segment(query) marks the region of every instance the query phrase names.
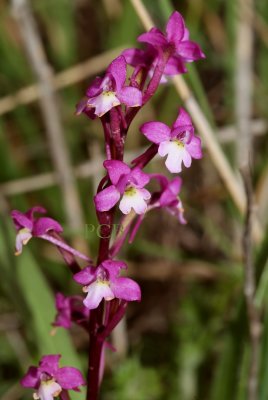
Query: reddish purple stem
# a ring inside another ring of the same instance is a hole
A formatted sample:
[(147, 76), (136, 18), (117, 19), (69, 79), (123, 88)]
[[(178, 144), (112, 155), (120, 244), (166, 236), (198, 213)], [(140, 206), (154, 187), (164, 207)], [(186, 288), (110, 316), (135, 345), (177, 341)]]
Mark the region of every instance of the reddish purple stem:
[[(105, 312), (104, 301), (96, 310), (92, 310), (90, 314), (89, 325), (90, 342), (89, 353), (87, 400), (97, 400), (99, 391), (100, 362), (104, 341), (123, 317), (126, 310), (127, 302), (121, 302), (116, 308), (114, 313), (112, 313), (112, 307), (107, 307)], [(130, 123), (139, 110), (140, 106), (127, 112), (124, 117), (121, 107), (111, 109), (109, 114), (110, 120), (105, 116), (101, 118), (105, 137), (107, 159), (123, 160), (124, 148), (124, 139), (127, 133)], [(106, 259), (113, 258), (120, 250), (126, 238), (132, 223), (127, 226), (123, 234), (114, 245), (110, 249), (110, 240), (114, 213), (114, 209), (107, 212), (97, 212), (98, 221), (101, 226), (101, 235), (99, 248), (97, 266)], [(153, 96), (158, 87), (166, 64), (171, 53), (167, 51), (162, 54), (156, 67), (153, 76), (148, 85), (143, 98), (143, 105)], [(153, 144), (140, 156), (131, 162), (133, 165), (142, 168), (150, 162), (157, 152), (157, 145)], [(140, 224), (141, 220), (140, 218), (132, 233), (131, 238), (132, 240)], [(99, 185), (98, 192), (105, 186), (106, 176)], [(143, 88), (148, 70), (142, 77), (140, 84)], [(111, 312), (112, 318), (108, 317)]]

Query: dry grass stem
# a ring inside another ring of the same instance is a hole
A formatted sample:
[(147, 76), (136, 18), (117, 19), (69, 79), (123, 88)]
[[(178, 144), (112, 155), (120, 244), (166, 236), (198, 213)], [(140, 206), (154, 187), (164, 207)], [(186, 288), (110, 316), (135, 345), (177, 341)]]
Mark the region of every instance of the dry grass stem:
[(259, 380), (260, 347), (261, 337), (261, 321), (259, 311), (254, 300), (256, 291), (255, 268), (253, 263), (252, 240), (252, 226), (253, 204), (253, 199), (252, 180), (249, 169), (248, 167), (243, 170), (241, 168), (241, 172), (243, 179), (247, 197), (247, 207), (244, 231), (243, 240), (243, 248), (245, 269), (244, 286), (244, 293), (246, 301), (250, 339), (250, 361), (248, 379), (248, 400), (258, 400)]
[(238, 0), (238, 7), (237, 29), (236, 42), (236, 60), (235, 83), (235, 108), (237, 128), (237, 162), (243, 179), (247, 201), (243, 239), (243, 249), (245, 270), (244, 285), (244, 293), (246, 301), (250, 339), (250, 358), (247, 389), (247, 400), (257, 400), (259, 397), (259, 365), (260, 361), (259, 357), (261, 334), (261, 322), (259, 312), (255, 304), (254, 299), (256, 290), (255, 269), (253, 262), (252, 228), (254, 205), (254, 197), (250, 167), (253, 149), (252, 142), (252, 136), (250, 123), (252, 110), (253, 54), (253, 22), (254, 0)]
[(252, 102), (253, 63), (253, 21), (252, 0), (239, 0), (237, 27), (236, 54), (235, 87), (235, 108), (237, 128), (237, 164), (241, 170), (250, 165), (250, 155), (252, 155), (252, 138), (250, 122), (251, 118)]

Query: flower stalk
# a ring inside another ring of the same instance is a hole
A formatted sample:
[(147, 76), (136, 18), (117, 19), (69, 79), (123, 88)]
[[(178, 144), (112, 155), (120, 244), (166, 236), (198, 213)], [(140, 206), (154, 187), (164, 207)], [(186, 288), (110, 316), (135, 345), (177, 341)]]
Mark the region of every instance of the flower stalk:
[[(87, 388), (86, 400), (98, 400), (104, 371), (106, 347), (110, 347), (108, 341), (111, 333), (125, 315), (128, 302), (141, 300), (141, 291), (138, 283), (126, 276), (121, 276), (122, 271), (127, 269), (127, 263), (115, 259), (126, 242), (132, 242), (148, 213), (162, 208), (174, 216), (180, 223), (184, 224), (183, 207), (179, 196), (182, 180), (178, 176), (170, 180), (166, 176), (159, 173), (149, 174), (143, 170), (158, 153), (162, 157), (167, 157), (165, 163), (170, 173), (180, 173), (184, 167), (189, 168), (193, 159), (201, 159), (201, 140), (195, 135), (191, 119), (184, 109), (180, 109), (174, 124), (170, 127), (159, 121), (150, 121), (140, 127), (141, 133), (151, 142), (145, 152), (133, 160), (129, 165), (124, 162), (124, 147), (130, 125), (137, 113), (155, 94), (160, 84), (166, 83), (170, 77), (187, 72), (186, 64), (205, 57), (198, 44), (189, 40), (189, 32), (185, 26), (183, 18), (178, 12), (174, 12), (169, 19), (164, 33), (155, 28), (139, 36), (138, 41), (146, 44), (146, 49), (127, 49), (109, 65), (104, 77), (96, 77), (86, 92), (86, 96), (77, 106), (77, 115), (82, 114), (91, 119), (99, 118), (103, 128), (104, 144), (106, 159), (103, 164), (106, 171), (99, 184), (93, 200), (100, 229), (99, 248), (95, 263), (85, 255), (69, 246), (62, 237), (62, 226), (56, 221), (47, 217), (36, 218), (34, 213), (46, 213), (42, 207), (35, 207), (24, 213), (13, 211), (12, 216), (17, 233), (15, 253), (19, 254), (32, 237), (39, 237), (50, 242), (58, 248), (73, 275), (74, 281), (82, 286), (82, 291), (86, 296), (68, 296), (58, 293), (56, 297), (56, 308), (57, 312), (53, 326), (68, 329), (74, 322), (87, 331), (89, 337), (88, 368), (85, 382), (80, 372), (70, 367), (58, 368), (59, 355), (50, 355), (42, 358), (38, 367), (31, 367), (22, 381), (22, 386), (34, 388), (36, 399), (48, 400), (58, 395), (61, 400), (69, 400), (68, 390), (77, 390), (80, 385), (86, 384)], [(111, 240), (114, 223), (121, 213), (120, 223), (115, 239)], [(153, 178), (159, 184), (159, 190), (151, 193), (150, 182)], [(127, 65), (133, 67), (131, 78), (127, 81)], [(76, 258), (87, 265), (79, 266)], [(72, 375), (72, 383), (65, 380)]]

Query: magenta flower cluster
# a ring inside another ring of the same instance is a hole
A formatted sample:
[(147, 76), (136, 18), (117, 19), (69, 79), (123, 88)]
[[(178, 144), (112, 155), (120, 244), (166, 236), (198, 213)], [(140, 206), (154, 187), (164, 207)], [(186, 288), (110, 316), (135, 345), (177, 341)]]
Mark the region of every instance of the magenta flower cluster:
[[(96, 77), (86, 92), (86, 97), (80, 101), (76, 109), (77, 115), (82, 113), (91, 119), (99, 118), (103, 128), (106, 157), (104, 164), (105, 175), (99, 185), (93, 200), (101, 230), (99, 249), (96, 262), (67, 244), (63, 238), (61, 225), (52, 218), (42, 216), (36, 218), (35, 213), (43, 214), (47, 211), (41, 207), (34, 207), (25, 213), (16, 210), (11, 213), (17, 233), (16, 242), (16, 254), (19, 255), (31, 238), (36, 237), (48, 241), (57, 247), (73, 275), (74, 281), (82, 286), (81, 295), (66, 296), (60, 292), (56, 294), (56, 314), (53, 326), (68, 329), (75, 323), (87, 331), (90, 338), (89, 365), (87, 377), (87, 400), (97, 400), (99, 388), (103, 373), (105, 347), (109, 347), (107, 338), (125, 314), (127, 303), (131, 301), (141, 301), (141, 291), (139, 285), (133, 280), (120, 274), (126, 273), (127, 267), (126, 263), (116, 258), (127, 239), (132, 242), (145, 216), (152, 210), (165, 209), (182, 224), (186, 223), (182, 202), (179, 196), (183, 180), (177, 175), (170, 178), (158, 172), (149, 174), (143, 171), (147, 164), (157, 155), (164, 157), (167, 170), (172, 174), (179, 174), (184, 167), (189, 168), (193, 159), (200, 159), (202, 155), (200, 138), (195, 135), (191, 118), (183, 108), (179, 109), (175, 121), (171, 127), (160, 121), (145, 122), (139, 129), (149, 143), (146, 151), (127, 164), (124, 160), (124, 148), (129, 127), (136, 114), (153, 96), (160, 84), (168, 82), (171, 76), (187, 73), (186, 64), (205, 57), (198, 44), (189, 39), (189, 32), (182, 17), (178, 12), (174, 12), (169, 19), (164, 34), (156, 27), (138, 37), (138, 41), (145, 44), (145, 49), (125, 49), (108, 67), (103, 77)], [(79, 371), (71, 367), (58, 368), (59, 355), (49, 355), (42, 357), (38, 367), (31, 367), (21, 382), (24, 387), (34, 388), (34, 399), (51, 400), (58, 395), (61, 399), (70, 398), (63, 395), (70, 389), (76, 390), (85, 383)], [(119, 229), (115, 237), (110, 233), (117, 215), (123, 231)], [(152, 179), (158, 183), (159, 190), (153, 192), (149, 190)], [(127, 80), (127, 69), (132, 66), (132, 73)], [(82, 268), (77, 260), (86, 261)]]

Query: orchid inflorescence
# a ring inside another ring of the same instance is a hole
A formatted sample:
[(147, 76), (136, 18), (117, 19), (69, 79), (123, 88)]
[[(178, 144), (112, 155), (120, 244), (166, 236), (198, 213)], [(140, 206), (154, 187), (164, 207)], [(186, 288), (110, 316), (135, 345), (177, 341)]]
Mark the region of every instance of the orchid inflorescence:
[[(168, 21), (165, 34), (154, 28), (138, 37), (138, 41), (146, 44), (146, 49), (127, 49), (109, 65), (103, 78), (97, 77), (87, 90), (86, 96), (77, 106), (77, 114), (84, 114), (91, 119), (99, 118), (103, 126), (106, 156), (104, 163), (106, 174), (99, 184), (94, 200), (98, 220), (101, 230), (98, 258), (96, 263), (67, 244), (62, 237), (62, 227), (57, 221), (43, 216), (36, 218), (35, 213), (43, 214), (47, 211), (38, 205), (25, 213), (17, 211), (11, 213), (17, 231), (16, 246), (16, 255), (20, 254), (23, 248), (33, 236), (50, 242), (56, 246), (73, 274), (74, 281), (83, 286), (82, 290), (87, 296), (77, 295), (67, 297), (60, 293), (56, 293), (56, 306), (57, 312), (53, 326), (69, 329), (72, 323), (76, 323), (87, 331), (90, 337), (89, 366), (86, 383), (77, 369), (70, 367), (58, 368), (60, 355), (47, 355), (42, 357), (38, 367), (30, 367), (20, 384), (34, 389), (34, 399), (51, 400), (58, 396), (62, 399), (69, 398), (68, 389), (79, 390), (79, 386), (87, 384), (87, 400), (97, 400), (104, 364), (104, 350), (107, 345), (107, 338), (125, 314), (127, 302), (141, 300), (141, 291), (139, 285), (131, 279), (119, 275), (128, 268), (124, 262), (115, 259), (127, 238), (132, 242), (144, 218), (151, 210), (163, 208), (176, 217), (180, 223), (185, 224), (183, 206), (179, 195), (182, 183), (181, 177), (177, 176), (170, 180), (165, 175), (158, 173), (149, 174), (142, 170), (157, 154), (166, 158), (165, 164), (170, 173), (181, 173), (183, 166), (189, 168), (193, 159), (200, 159), (202, 155), (200, 138), (194, 135), (194, 128), (189, 114), (181, 107), (171, 128), (162, 122), (154, 121), (144, 123), (140, 128), (141, 132), (151, 143), (146, 151), (132, 161), (129, 165), (124, 162), (124, 147), (129, 127), (136, 114), (152, 97), (160, 84), (167, 82), (169, 77), (187, 72), (186, 64), (205, 57), (197, 43), (189, 40), (189, 32), (182, 17), (178, 12), (173, 12)], [(114, 239), (111, 234), (117, 206), (121, 215), (121, 224)], [(159, 186), (159, 190), (152, 193), (147, 188), (151, 180), (155, 180)], [(132, 74), (127, 80), (127, 66), (133, 67)], [(86, 260), (86, 264), (82, 269), (76, 259)]]

